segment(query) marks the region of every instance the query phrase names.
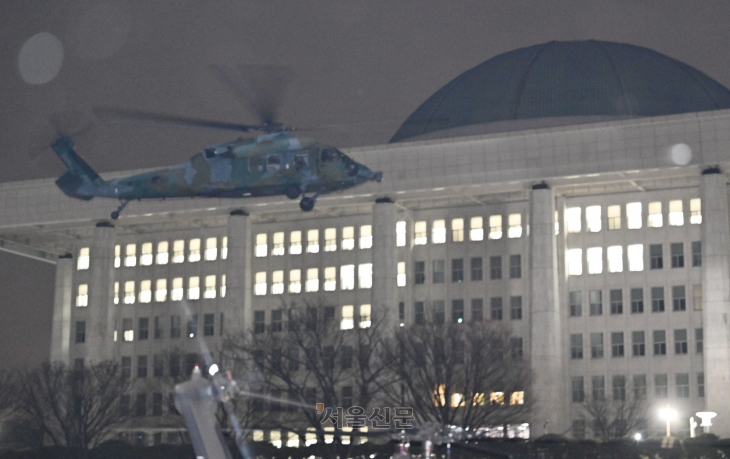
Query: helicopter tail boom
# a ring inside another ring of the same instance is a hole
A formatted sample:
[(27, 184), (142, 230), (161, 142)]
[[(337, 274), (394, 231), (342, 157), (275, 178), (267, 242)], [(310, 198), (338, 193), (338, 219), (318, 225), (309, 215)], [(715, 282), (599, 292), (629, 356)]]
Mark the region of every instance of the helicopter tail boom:
[(57, 179), (56, 183), (63, 192), (69, 196), (87, 200), (91, 199), (96, 194), (95, 191), (107, 183), (78, 155), (74, 149), (74, 143), (68, 136), (61, 136), (52, 145), (53, 149), (66, 166), (69, 169)]

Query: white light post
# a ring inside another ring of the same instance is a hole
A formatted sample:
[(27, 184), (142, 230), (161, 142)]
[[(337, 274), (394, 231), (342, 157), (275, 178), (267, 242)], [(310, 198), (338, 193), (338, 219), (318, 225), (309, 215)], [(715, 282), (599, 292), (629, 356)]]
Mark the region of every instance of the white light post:
[(697, 412), (696, 415), (701, 418), (702, 422), (701, 422), (700, 426), (704, 428), (704, 433), (710, 433), (710, 427), (712, 424), (711, 420), (718, 415), (714, 412)]
[(671, 421), (675, 420), (678, 416), (677, 411), (671, 408), (667, 404), (667, 406), (659, 411), (659, 417), (666, 421), (666, 437), (670, 437), (671, 435), (670, 427)]

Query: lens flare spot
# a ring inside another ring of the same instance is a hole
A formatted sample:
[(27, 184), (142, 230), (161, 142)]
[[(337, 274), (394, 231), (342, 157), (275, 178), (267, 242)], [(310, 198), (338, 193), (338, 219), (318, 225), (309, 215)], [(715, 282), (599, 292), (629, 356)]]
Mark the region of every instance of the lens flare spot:
[(64, 57), (64, 51), (63, 46), (56, 36), (48, 32), (41, 32), (28, 39), (23, 45), (20, 50), (18, 60), (19, 69), (21, 76), (25, 82), (35, 85), (39, 85), (47, 83), (53, 80), (58, 74), (61, 68)]

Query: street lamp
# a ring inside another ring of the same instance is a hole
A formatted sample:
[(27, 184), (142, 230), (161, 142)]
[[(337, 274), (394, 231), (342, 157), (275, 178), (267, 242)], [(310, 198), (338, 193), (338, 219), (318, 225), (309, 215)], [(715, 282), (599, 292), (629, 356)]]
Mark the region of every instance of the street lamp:
[(711, 420), (718, 414), (714, 412), (697, 412), (696, 415), (702, 419), (700, 426), (704, 428), (704, 433), (710, 433), (710, 427), (712, 424)]
[(671, 408), (667, 404), (667, 406), (659, 411), (659, 417), (666, 421), (666, 436), (671, 437), (670, 426), (671, 421), (675, 420), (678, 416), (677, 411)]

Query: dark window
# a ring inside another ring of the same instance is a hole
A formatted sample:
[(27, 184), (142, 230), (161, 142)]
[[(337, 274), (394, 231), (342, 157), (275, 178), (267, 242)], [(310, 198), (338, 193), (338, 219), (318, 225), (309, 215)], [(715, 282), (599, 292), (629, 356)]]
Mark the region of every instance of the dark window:
[(674, 332), (675, 354), (687, 354), (688, 352), (687, 329), (675, 329)]
[(483, 321), (484, 316), (483, 315), (483, 298), (471, 299), (471, 320), (474, 322), (479, 322)]
[(591, 351), (591, 358), (596, 359), (603, 358), (603, 333), (590, 333)]
[(647, 394), (647, 389), (646, 376), (644, 373), (639, 375), (634, 375), (633, 380), (634, 398), (638, 400), (646, 398)]
[(510, 255), (510, 278), (521, 278), (521, 255)]
[(510, 299), (510, 316), (511, 320), (522, 320), (522, 296), (511, 296)]
[(139, 318), (138, 321), (138, 340), (146, 340), (148, 339), (149, 331), (149, 319), (147, 318)]
[(153, 393), (152, 400), (152, 416), (161, 416), (163, 413), (163, 397), (162, 393)]
[(665, 308), (664, 301), (664, 287), (651, 287), (652, 307), (652, 312), (664, 312)]
[(353, 390), (352, 386), (344, 386), (342, 389), (342, 405), (345, 409), (346, 408), (352, 407), (353, 403)]
[(696, 352), (699, 353), (703, 353), (703, 328), (696, 328), (695, 330)]
[(682, 284), (681, 286), (672, 286), (673, 306), (673, 311), (686, 311), (686, 303), (685, 288)]
[(299, 371), (300, 362), (299, 353), (299, 349), (295, 347), (291, 347), (288, 351), (288, 367), (290, 371)]
[(569, 296), (570, 316), (573, 317), (580, 317), (582, 314), (582, 292), (578, 291), (569, 292)]
[(463, 259), (452, 259), (451, 263), (452, 271), (452, 282), (458, 283), (463, 282), (464, 278), (464, 272)]
[(649, 246), (650, 258), (650, 269), (662, 269), (663, 267), (662, 244), (652, 244)]
[(445, 302), (442, 300), (436, 300), (432, 302), (433, 308), (433, 319), (434, 323), (441, 324), (445, 323)]
[(701, 241), (695, 241), (691, 243), (692, 253), (692, 266), (695, 267), (701, 266), (702, 262), (701, 245)]
[(630, 290), (631, 300), (631, 313), (643, 313), (644, 309), (643, 300), (643, 288), (633, 288)]
[(511, 358), (515, 360), (521, 360), (523, 357), (523, 339), (520, 337), (510, 337)]
[(491, 297), (490, 300), (490, 314), (491, 320), (502, 320), (503, 316), (502, 310), (503, 308), (502, 301), (502, 297)]
[(464, 300), (452, 300), (452, 321), (455, 323), (460, 323), (464, 322)]
[(613, 400), (621, 401), (625, 400), (626, 384), (626, 380), (625, 376), (621, 375), (614, 375), (612, 379)]
[(632, 355), (636, 357), (645, 355), (645, 335), (644, 331), (632, 331)]
[(700, 372), (697, 376), (698, 396), (698, 397), (703, 398), (705, 395), (704, 373)]
[(483, 261), (482, 257), (473, 257), (470, 259), (471, 277), (471, 281), (482, 281), (482, 271)]
[(445, 264), (444, 260), (433, 260), (432, 264), (433, 270), (433, 274), (432, 281), (434, 284), (443, 283), (445, 282)]
[(162, 318), (160, 317), (155, 317), (154, 320), (154, 338), (156, 339), (160, 339), (163, 337), (162, 322)]
[(398, 307), (399, 322), (400, 324), (404, 324), (405, 320), (405, 303), (403, 302), (399, 302)]
[(583, 359), (583, 334), (571, 334), (570, 337), (571, 359)]
[(131, 399), (130, 395), (122, 395), (120, 398), (120, 415), (125, 417), (130, 415), (130, 411)]
[(683, 243), (670, 243), (671, 263), (671, 268), (679, 268), (684, 267), (684, 260)]
[(653, 330), (654, 355), (666, 355), (666, 334), (664, 330)]
[(609, 291), (610, 301), (610, 314), (615, 315), (622, 314), (623, 312), (622, 289), (613, 289)]
[(415, 284), (425, 284), (425, 262), (421, 261), (416, 261), (414, 264), (414, 280)]
[(277, 171), (281, 169), (281, 155), (277, 154), (272, 154), (274, 155), (268, 155), (267, 158), (267, 170), (270, 171)]
[(132, 374), (132, 358), (130, 357), (122, 357), (121, 360), (121, 376), (123, 379), (127, 379), (131, 378)]
[(198, 323), (198, 314), (194, 314), (189, 317), (187, 325), (187, 335), (189, 338), (193, 338), (197, 335)]
[(624, 357), (624, 332), (612, 332), (611, 335), (612, 357)]
[(689, 373), (676, 373), (677, 398), (689, 398)]
[(502, 279), (502, 256), (491, 256), (490, 259), (490, 279)]
[(219, 336), (223, 336), (224, 328), (224, 322), (225, 324), (224, 317), (224, 313), (221, 312), (220, 314), (219, 325)]
[(181, 334), (181, 315), (172, 315), (170, 318), (170, 338), (180, 338)]
[(215, 328), (214, 327), (214, 318), (215, 318), (214, 314), (204, 314), (204, 336), (213, 336)]
[(328, 306), (324, 307), (324, 320), (325, 324), (334, 323), (335, 317), (335, 307), (333, 306)]
[(198, 355), (194, 353), (189, 353), (185, 355), (185, 359), (184, 376), (189, 377), (192, 373), (199, 360)]
[(282, 331), (283, 327), (283, 309), (271, 310), (271, 332), (278, 332)]
[(176, 377), (180, 376), (181, 370), (181, 356), (178, 354), (171, 354), (169, 357), (169, 376)]
[(140, 378), (145, 378), (147, 377), (147, 373), (148, 361), (147, 356), (143, 356), (139, 355), (138, 357), (137, 355), (137, 377)]
[(162, 377), (164, 374), (164, 361), (163, 356), (159, 354), (155, 354), (153, 357), (153, 377)]
[(426, 320), (425, 319), (425, 309), (424, 302), (415, 302), (414, 305), (414, 315), (415, 323), (420, 325), (421, 324), (425, 324)]
[(656, 374), (655, 377), (655, 398), (668, 398), (668, 391), (667, 374)]
[(85, 321), (77, 321), (76, 324), (76, 333), (75, 342), (78, 343), (84, 343), (85, 341), (86, 326)]
[(348, 345), (342, 347), (341, 356), (341, 360), (340, 364), (342, 369), (349, 369), (352, 367), (353, 359), (353, 347)]
[(605, 383), (604, 376), (592, 376), (592, 399), (595, 401), (601, 401), (605, 400)]
[[(585, 420), (574, 420), (572, 424), (572, 438), (579, 440), (585, 439), (586, 433), (586, 425)], [(615, 228), (609, 227), (610, 230)]]
[[(459, 364), (463, 364), (465, 355), (465, 347), (463, 341), (455, 341), (453, 344), (452, 358), (454, 363)], [(514, 351), (514, 348), (511, 349)], [(515, 343), (510, 343), (513, 344)], [(520, 350), (521, 352), (521, 347)]]
[(584, 402), (585, 398), (584, 387), (584, 379), (581, 375), (577, 377), (572, 377), (571, 383), (572, 389), (572, 401), (575, 403), (580, 403)]
[(589, 301), (590, 315), (595, 316), (602, 315), (602, 290), (589, 290)]

